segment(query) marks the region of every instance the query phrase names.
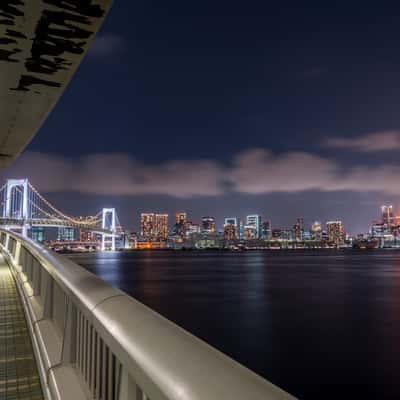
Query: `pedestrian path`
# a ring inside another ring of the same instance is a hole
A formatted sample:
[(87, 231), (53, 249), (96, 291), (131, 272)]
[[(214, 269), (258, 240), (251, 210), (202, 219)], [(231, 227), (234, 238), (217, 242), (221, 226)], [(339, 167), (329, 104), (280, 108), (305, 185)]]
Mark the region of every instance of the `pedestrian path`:
[(0, 254), (0, 400), (43, 400), (41, 386), (28, 329), (22, 305), (15, 282), (8, 265)]

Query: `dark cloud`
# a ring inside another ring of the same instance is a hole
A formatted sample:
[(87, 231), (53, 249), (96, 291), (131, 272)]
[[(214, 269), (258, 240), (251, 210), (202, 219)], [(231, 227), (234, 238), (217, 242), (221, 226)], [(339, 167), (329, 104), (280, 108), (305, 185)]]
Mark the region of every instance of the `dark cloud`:
[(247, 194), (295, 193), (308, 191), (331, 192), (347, 191), (354, 192), (377, 192), (400, 196), (400, 186), (396, 184), (400, 173), (400, 164), (384, 164), (374, 167), (363, 165), (347, 167), (334, 160), (304, 152), (291, 152), (275, 154), (265, 149), (255, 148), (233, 156), (231, 161), (228, 165), (212, 160), (171, 160), (163, 163), (145, 164), (126, 154), (121, 153), (88, 155), (78, 158), (69, 158), (36, 152), (25, 152), (7, 172), (10, 177), (27, 177), (43, 192), (75, 192), (86, 194), (113, 196), (160, 195), (184, 199), (208, 196), (219, 196), (232, 192)]
[(394, 151), (400, 149), (400, 131), (384, 131), (382, 132), (376, 132), (353, 138), (349, 138), (337, 137), (326, 139), (324, 143), (325, 147), (348, 150), (353, 151), (367, 153), (387, 151)]

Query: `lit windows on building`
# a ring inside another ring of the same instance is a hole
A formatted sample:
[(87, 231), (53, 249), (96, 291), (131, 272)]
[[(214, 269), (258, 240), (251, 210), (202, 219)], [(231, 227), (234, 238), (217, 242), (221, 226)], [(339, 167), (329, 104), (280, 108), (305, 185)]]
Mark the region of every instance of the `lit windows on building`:
[(145, 213), (141, 213), (141, 238), (148, 240), (166, 240), (168, 236), (168, 214)]
[(387, 225), (389, 228), (393, 226), (394, 225), (394, 221), (393, 206), (391, 205), (385, 205), (381, 207), (382, 215), (382, 223)]
[(62, 242), (65, 241), (75, 241), (76, 239), (76, 228), (70, 227), (59, 227), (58, 230), (57, 240)]
[(247, 241), (248, 240), (253, 240), (258, 239), (258, 233), (256, 227), (252, 225), (245, 225), (243, 231), (243, 240)]
[(246, 226), (253, 226), (256, 232), (256, 238), (259, 238), (261, 235), (261, 216), (257, 215), (248, 215), (246, 218)]
[(272, 236), (272, 225), (270, 220), (267, 220), (263, 222), (261, 228), (261, 238), (264, 240), (271, 240)]
[(153, 213), (141, 213), (141, 225), (140, 234), (142, 238), (151, 240), (150, 239), (154, 238), (155, 228), (155, 214)]
[(168, 236), (168, 214), (155, 214), (155, 238), (159, 240), (167, 240)]
[(238, 218), (235, 217), (231, 218), (225, 218), (224, 229), (224, 239), (227, 241), (231, 241), (239, 239)]
[(216, 226), (215, 219), (214, 217), (206, 216), (202, 218), (202, 232), (207, 233), (214, 233), (216, 230)]
[(87, 230), (81, 229), (80, 232), (80, 242), (96, 242), (97, 240), (97, 234), (93, 232)]
[(31, 236), (32, 240), (36, 241), (40, 243), (44, 241), (45, 241), (45, 228), (41, 227), (37, 227), (33, 226), (31, 229)]
[(322, 222), (316, 221), (312, 224), (311, 229), (311, 235), (313, 240), (322, 240), (322, 227), (321, 223)]
[(187, 213), (185, 212), (177, 212), (175, 215), (175, 219), (176, 219), (175, 223), (178, 225), (185, 226), (185, 225), (187, 222)]
[(303, 218), (299, 217), (301, 218), (297, 218), (296, 224), (293, 227), (293, 239), (299, 241), (303, 240), (304, 226), (304, 222)]
[(344, 241), (344, 230), (342, 221), (329, 221), (326, 223), (327, 229), (328, 241), (333, 244), (337, 246), (342, 245)]
[(192, 235), (201, 233), (201, 229), (199, 224), (189, 221), (186, 224), (185, 235), (186, 237), (190, 237)]

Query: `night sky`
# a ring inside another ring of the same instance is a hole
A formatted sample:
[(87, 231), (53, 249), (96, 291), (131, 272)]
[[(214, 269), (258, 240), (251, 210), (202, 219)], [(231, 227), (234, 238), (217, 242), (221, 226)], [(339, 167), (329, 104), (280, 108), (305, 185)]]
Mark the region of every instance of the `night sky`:
[(301, 2), (295, 7), (279, 6), (279, 2), (207, 1), (115, 1), (113, 8), (92, 48), (60, 102), (24, 153), (5, 175), (28, 178), (49, 200), (69, 214), (95, 214), (102, 206), (115, 206), (124, 227), (138, 229), (139, 212), (157, 211), (164, 212), (187, 211), (196, 222), (203, 215), (215, 215), (221, 227), (223, 217), (258, 213), (272, 220), (273, 226), (291, 226), (300, 215), (310, 224), (313, 220), (343, 219), (349, 232), (366, 231), (371, 220), (379, 216), (379, 205), (386, 202), (400, 207), (400, 164), (397, 157), (400, 147), (400, 10), (382, 7), (331, 5), (307, 6)]

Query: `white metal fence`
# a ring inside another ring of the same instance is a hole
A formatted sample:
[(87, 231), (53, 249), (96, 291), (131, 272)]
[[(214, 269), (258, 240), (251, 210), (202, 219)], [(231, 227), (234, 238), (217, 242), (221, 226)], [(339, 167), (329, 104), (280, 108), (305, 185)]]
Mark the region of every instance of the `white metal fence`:
[(41, 375), (45, 395), (48, 399), (145, 400), (289, 400), (294, 398), (280, 389), (117, 289), (113, 288), (97, 277), (66, 258), (58, 255), (17, 234), (0, 230), (0, 248), (12, 268), (23, 302)]

